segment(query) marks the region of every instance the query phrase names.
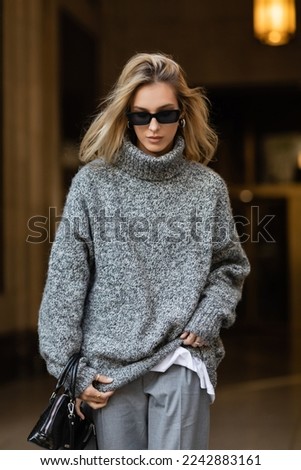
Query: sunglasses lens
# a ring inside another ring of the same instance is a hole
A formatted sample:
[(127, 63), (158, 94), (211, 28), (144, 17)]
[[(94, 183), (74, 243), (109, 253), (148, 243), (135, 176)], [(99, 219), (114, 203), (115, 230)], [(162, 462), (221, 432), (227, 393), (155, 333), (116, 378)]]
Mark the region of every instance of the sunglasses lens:
[(179, 110), (166, 110), (153, 114), (146, 112), (137, 112), (127, 113), (128, 121), (129, 119), (130, 124), (136, 126), (149, 124), (152, 118), (155, 117), (158, 122), (162, 124), (166, 124), (173, 123), (177, 122), (179, 120), (180, 112)]
[(163, 124), (174, 123), (178, 121), (180, 114), (179, 110), (165, 110), (167, 111), (162, 111), (157, 113), (156, 118), (158, 121), (158, 122)]
[(128, 113), (128, 117), (131, 124), (134, 125), (145, 125), (149, 123), (151, 119), (151, 117), (150, 113), (144, 112), (134, 112), (132, 113)]

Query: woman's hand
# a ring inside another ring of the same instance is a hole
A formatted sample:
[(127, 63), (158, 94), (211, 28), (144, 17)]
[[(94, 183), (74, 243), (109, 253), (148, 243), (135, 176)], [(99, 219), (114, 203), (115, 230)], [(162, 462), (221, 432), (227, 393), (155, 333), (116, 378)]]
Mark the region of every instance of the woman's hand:
[[(78, 415), (81, 419), (86, 419), (80, 408), (82, 401), (85, 401), (93, 410), (100, 409), (106, 406), (109, 399), (114, 393), (115, 391), (99, 392), (92, 384), (88, 386), (76, 400), (76, 404), (75, 408)], [(98, 382), (104, 384), (108, 384), (113, 382), (113, 379), (109, 377), (103, 375), (97, 374), (95, 378), (94, 382)]]
[(206, 346), (207, 344), (201, 337), (191, 332), (184, 331), (180, 337), (180, 339), (184, 339), (183, 344), (186, 346), (191, 346), (195, 348), (198, 347)]

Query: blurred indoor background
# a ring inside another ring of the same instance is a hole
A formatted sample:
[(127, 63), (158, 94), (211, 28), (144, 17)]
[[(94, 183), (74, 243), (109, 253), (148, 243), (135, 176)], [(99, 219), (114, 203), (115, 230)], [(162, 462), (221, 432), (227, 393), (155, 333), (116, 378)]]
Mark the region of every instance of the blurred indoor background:
[(216, 402), (212, 408), (211, 449), (301, 449), (301, 105), (301, 0), (296, 1), (296, 30), (284, 45), (268, 45), (255, 38), (253, 26), (253, 0), (0, 0), (0, 85), (1, 89), (0, 110), (0, 311), (0, 391), (1, 405), (0, 449), (29, 449), (26, 437), (48, 398), (53, 382), (47, 375), (37, 347), (37, 316), (46, 274), (49, 251), (67, 190), (79, 165), (77, 157), (79, 141), (103, 97), (113, 84), (127, 59), (135, 52), (160, 51), (171, 54), (185, 69), (190, 85), (204, 87), (211, 102), (211, 119), (219, 135), (220, 145), (212, 167), (224, 177), (228, 184), (238, 228), (252, 267), (239, 308), (236, 325), (223, 334), (227, 355), (220, 368)]

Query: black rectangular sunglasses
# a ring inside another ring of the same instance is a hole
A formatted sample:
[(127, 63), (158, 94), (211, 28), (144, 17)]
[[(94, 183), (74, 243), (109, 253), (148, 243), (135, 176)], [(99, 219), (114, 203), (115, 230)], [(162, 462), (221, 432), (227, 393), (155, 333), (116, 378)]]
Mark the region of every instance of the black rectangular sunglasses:
[(180, 110), (163, 110), (153, 114), (145, 111), (137, 112), (131, 112), (125, 113), (128, 119), (130, 124), (136, 126), (149, 124), (154, 117), (159, 123), (163, 124), (167, 124), (174, 123), (178, 121), (180, 116)]

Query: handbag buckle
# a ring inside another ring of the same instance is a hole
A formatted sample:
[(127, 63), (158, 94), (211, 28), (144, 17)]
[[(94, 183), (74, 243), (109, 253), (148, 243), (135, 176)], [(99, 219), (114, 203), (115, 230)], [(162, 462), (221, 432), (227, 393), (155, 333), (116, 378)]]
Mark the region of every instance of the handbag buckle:
[(68, 417), (70, 418), (74, 417), (74, 411), (75, 405), (73, 401), (70, 401), (68, 404), (68, 410), (69, 412)]

